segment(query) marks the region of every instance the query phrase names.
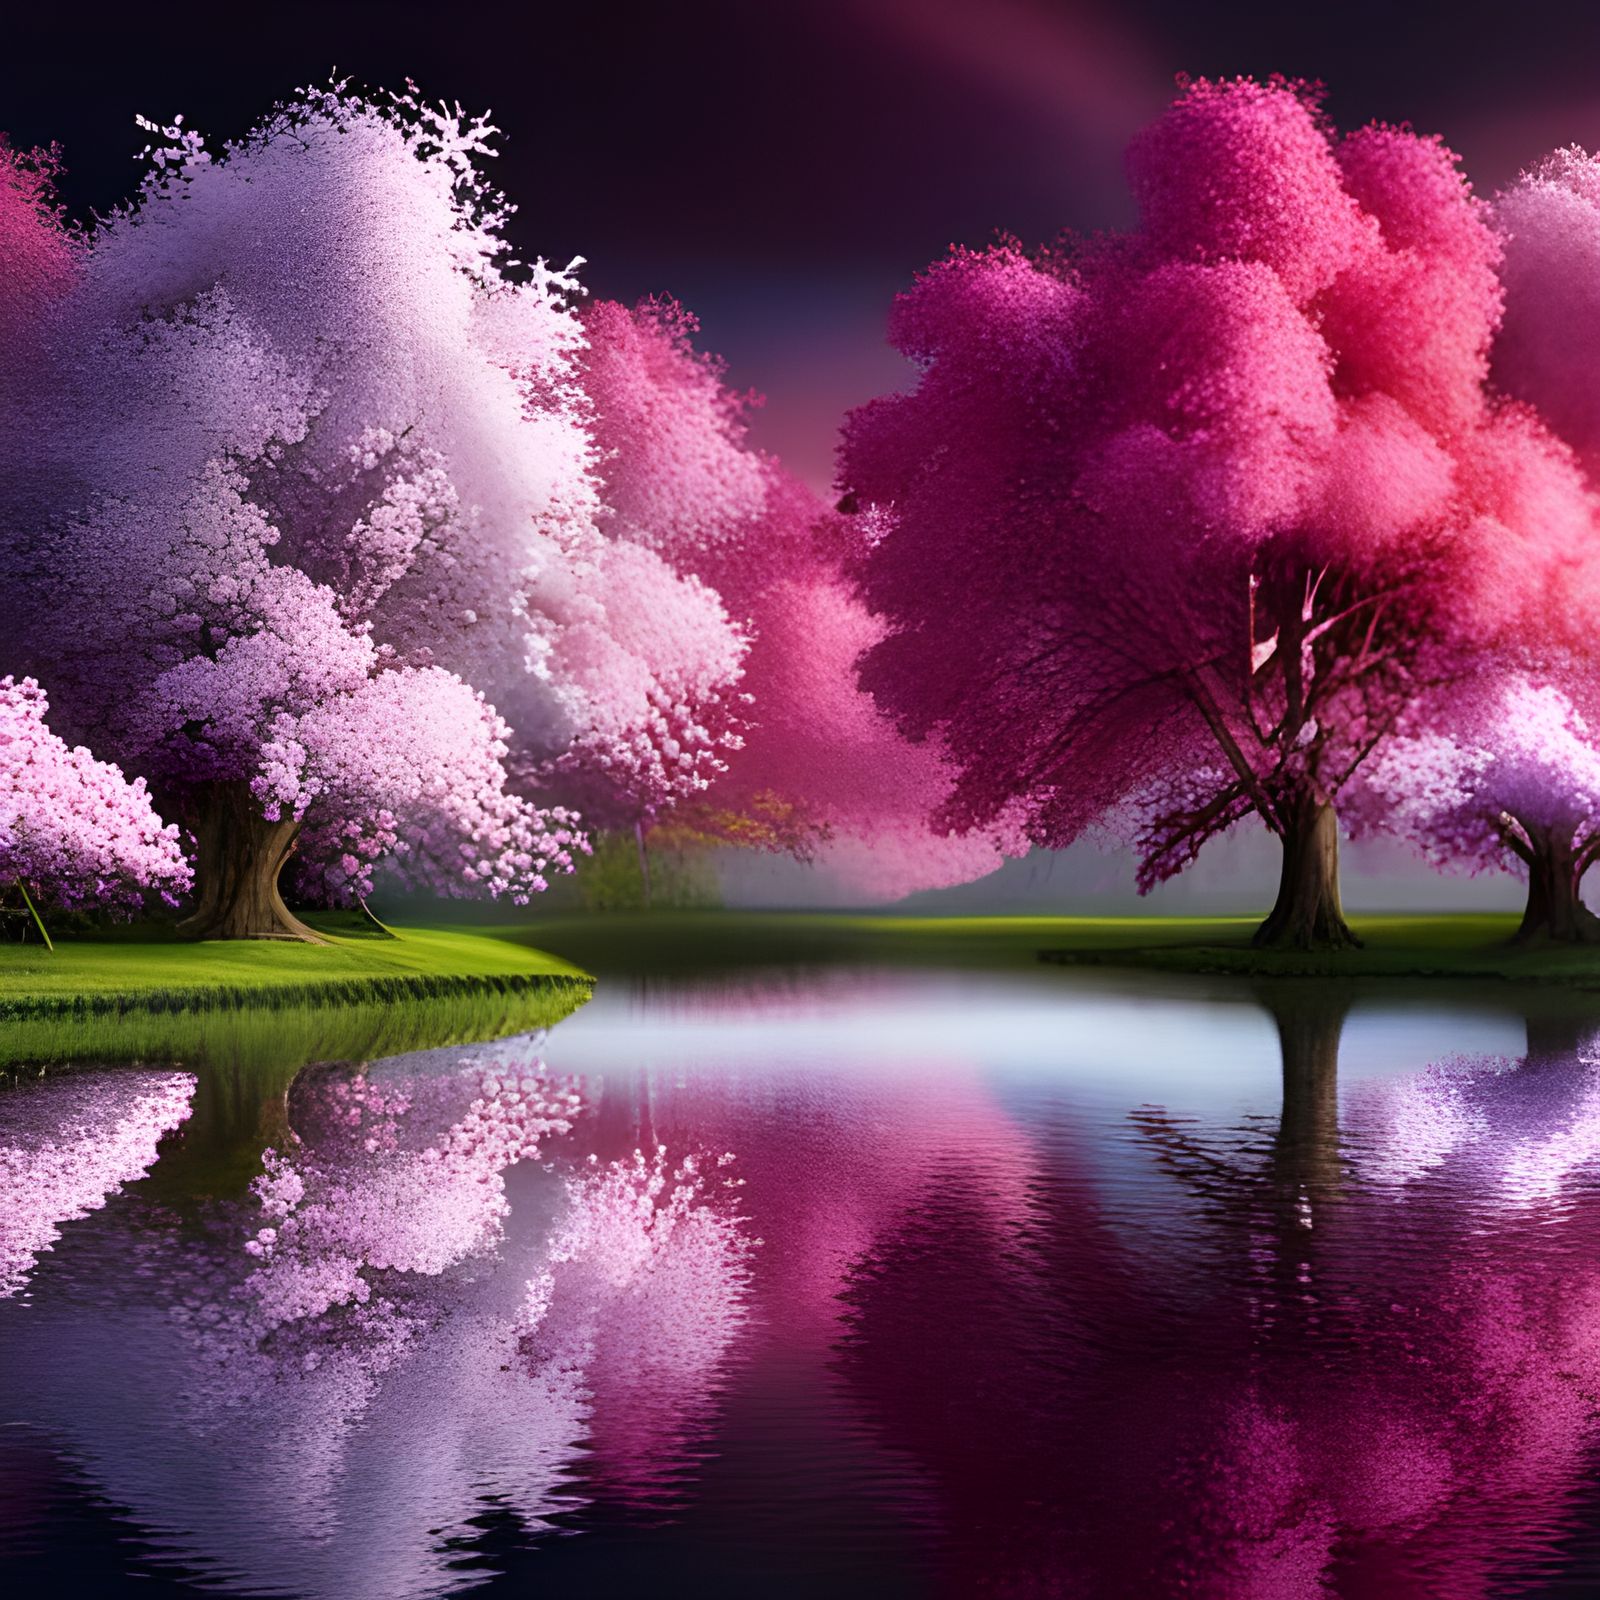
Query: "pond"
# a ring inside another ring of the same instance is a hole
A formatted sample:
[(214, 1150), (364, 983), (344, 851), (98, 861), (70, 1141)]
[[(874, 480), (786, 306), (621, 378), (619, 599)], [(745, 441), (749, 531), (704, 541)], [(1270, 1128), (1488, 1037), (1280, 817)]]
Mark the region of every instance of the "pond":
[(0, 1576), (7, 1595), (278, 1595), (389, 1600), (450, 1594), (1455, 1596), (1593, 1594), (1600, 1583), (1600, 1182), (1600, 998), (1504, 986), (1461, 992), (1143, 978), (1101, 972), (903, 973), (860, 967), (601, 984), (592, 1002), (551, 1029), (472, 1045), (385, 1034), (379, 1060), (310, 1059), (225, 1028), (183, 1060), (81, 1062), (10, 1073), (0, 1098)]

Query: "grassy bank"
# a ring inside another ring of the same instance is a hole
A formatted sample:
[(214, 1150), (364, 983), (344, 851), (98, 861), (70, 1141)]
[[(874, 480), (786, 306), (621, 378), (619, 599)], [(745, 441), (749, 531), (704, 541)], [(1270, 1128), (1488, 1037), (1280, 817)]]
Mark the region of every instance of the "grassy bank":
[(1600, 990), (1600, 947), (1547, 944), (1524, 946), (1509, 943), (1521, 917), (1512, 913), (1354, 917), (1349, 920), (1363, 943), (1360, 949), (1311, 953), (1251, 949), (1248, 929), (1241, 938), (1224, 934), (1177, 941), (1160, 938), (1138, 941), (1132, 946), (1102, 943), (1074, 931), (1040, 949), (1042, 958), (1064, 964), (1133, 967), (1156, 971), (1272, 977), (1409, 978), (1512, 981)]
[(431, 926), (399, 927), (396, 939), (369, 936), (340, 919), (323, 919), (318, 925), (331, 941), (321, 946), (271, 942), (180, 942), (154, 928), (134, 928), (106, 938), (58, 939), (53, 953), (33, 944), (0, 946), (0, 1024), (10, 1034), (22, 1022), (72, 1016), (84, 1019), (125, 1014), (247, 1007), (313, 1007), (469, 999), (477, 994), (587, 994), (588, 977), (580, 968), (502, 930)]
[(183, 1009), (156, 1009), (143, 1005), (115, 1011), (57, 1012), (0, 1018), (0, 1074), (79, 1061), (201, 1063), (266, 1073), (316, 1060), (364, 1060), (551, 1028), (585, 1002), (591, 992), (587, 983), (531, 980), (515, 987), (493, 979), (452, 993), (420, 998), (308, 1001), (294, 999), (294, 991), (275, 991), (268, 1000), (242, 1004), (199, 1003)]
[(1258, 918), (897, 917), (884, 915), (672, 912), (542, 918), (506, 932), (532, 945), (556, 950), (599, 975), (671, 975), (769, 965), (810, 965), (865, 962), (893, 966), (1014, 967), (1046, 960), (1164, 971), (1262, 976), (1505, 979), (1600, 988), (1600, 949), (1514, 948), (1507, 943), (1519, 920), (1512, 914), (1389, 915), (1352, 918), (1365, 947), (1318, 956), (1254, 951), (1249, 942)]

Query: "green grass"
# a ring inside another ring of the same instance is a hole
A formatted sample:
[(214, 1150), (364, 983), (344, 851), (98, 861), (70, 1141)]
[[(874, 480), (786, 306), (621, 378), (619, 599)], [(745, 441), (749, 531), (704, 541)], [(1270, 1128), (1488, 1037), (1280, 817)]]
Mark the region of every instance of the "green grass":
[[(826, 965), (862, 962), (898, 966), (1000, 967), (1035, 963), (1044, 945), (1061, 942), (1069, 929), (1105, 944), (1119, 943), (1119, 929), (1139, 930), (1138, 939), (1149, 940), (1152, 919), (1072, 919), (1037, 917), (982, 917), (938, 918), (827, 913), (695, 911), (571, 915), (538, 919), (502, 931), (519, 940), (558, 952), (600, 976), (670, 975), (771, 965)], [(1163, 923), (1174, 938), (1195, 937), (1219, 925), (1209, 920)]]
[(1024, 916), (938, 917), (819, 913), (665, 911), (542, 918), (505, 930), (515, 938), (559, 952), (598, 975), (670, 975), (768, 965), (827, 965), (859, 962), (899, 967), (1034, 967), (1043, 948), (1057, 946), (1114, 951), (1147, 946), (1246, 942), (1258, 918), (1075, 918)]
[(132, 928), (95, 938), (58, 938), (54, 952), (32, 943), (0, 946), (0, 1017), (57, 1001), (102, 1000), (124, 1006), (153, 996), (178, 994), (198, 1000), (223, 993), (285, 991), (387, 980), (509, 978), (556, 975), (585, 977), (580, 968), (496, 930), (433, 926), (399, 928), (395, 939), (370, 936), (337, 919), (311, 919), (332, 941), (322, 946), (272, 941), (180, 941), (149, 927)]
[(514, 985), (495, 979), (434, 997), (316, 1001), (295, 1000), (293, 991), (278, 991), (247, 1004), (196, 1003), (180, 1010), (137, 1005), (119, 1010), (58, 1011), (0, 1019), (0, 1072), (80, 1061), (226, 1063), (266, 1072), (315, 1060), (361, 1060), (550, 1028), (580, 1006), (591, 993), (587, 983), (553, 980)]
[(1070, 936), (1042, 950), (1043, 957), (1070, 965), (1136, 966), (1147, 970), (1268, 977), (1490, 979), (1526, 983), (1556, 984), (1577, 989), (1600, 989), (1600, 948), (1550, 944), (1519, 946), (1510, 942), (1521, 918), (1517, 914), (1461, 913), (1431, 916), (1403, 915), (1351, 917), (1351, 925), (1363, 942), (1360, 949), (1309, 953), (1252, 949), (1249, 942), (1250, 926), (1230, 938), (1226, 933), (1183, 941), (1152, 939), (1137, 942), (1135, 948), (1097, 942), (1086, 936)]
[(1364, 949), (1306, 956), (1250, 949), (1258, 917), (916, 917), (827, 913), (665, 912), (545, 918), (505, 931), (510, 937), (559, 951), (599, 975), (679, 974), (772, 964), (801, 965), (866, 962), (895, 966), (1011, 967), (1035, 964), (1043, 956), (1070, 964), (1115, 966), (1179, 972), (1274, 976), (1494, 978), (1600, 988), (1600, 949), (1509, 946), (1518, 918), (1513, 914), (1384, 915), (1351, 918)]
[(502, 931), (423, 926), (397, 929), (398, 938), (373, 937), (342, 918), (316, 919), (332, 942), (323, 946), (253, 942), (179, 942), (155, 928), (134, 928), (104, 938), (58, 939), (53, 953), (37, 945), (0, 945), (0, 1065), (84, 1058), (153, 1059), (364, 1056), (552, 1025), (588, 997), (593, 983), (583, 970)]

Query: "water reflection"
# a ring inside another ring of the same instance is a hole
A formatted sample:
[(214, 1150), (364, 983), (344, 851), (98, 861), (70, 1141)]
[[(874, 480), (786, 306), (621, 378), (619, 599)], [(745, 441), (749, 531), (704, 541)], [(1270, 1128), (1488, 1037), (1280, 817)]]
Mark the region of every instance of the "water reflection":
[[(490, 1508), (534, 1537), (572, 1500), (567, 1478), (582, 1444), (611, 1462), (613, 1479), (649, 1497), (653, 1461), (682, 1448), (712, 1398), (719, 1365), (742, 1321), (748, 1249), (725, 1162), (663, 1152), (544, 1162), (546, 1143), (570, 1136), (585, 1114), (578, 1088), (549, 1076), (527, 1041), (303, 1070), (290, 1088), (277, 1144), (258, 1152), (260, 1172), (240, 1195), (135, 1187), (101, 1227), (76, 1233), (62, 1271), (39, 1275), (27, 1314), (0, 1326), (12, 1417), (58, 1437), (162, 1560), (230, 1590), (312, 1595), (440, 1595), (470, 1583), (474, 1520)], [(0, 1102), (7, 1142), (26, 1139), (34, 1101), (58, 1101), (67, 1112), (108, 1087), (101, 1076), (48, 1079)], [(212, 1149), (192, 1166), (207, 1177), (219, 1167)], [(507, 1172), (520, 1189), (515, 1227)], [(246, 1125), (271, 1125), (271, 1105)]]
[(186, 1072), (131, 1069), (78, 1074), (66, 1080), (38, 1077), (13, 1084), (5, 1095), (0, 1130), (0, 1300), (22, 1292), (38, 1258), (55, 1244), (63, 1223), (88, 1216), (124, 1185), (147, 1172), (156, 1159), (158, 1141), (187, 1118), (196, 1079)]
[[(1217, 1129), (1151, 1105), (1129, 1115), (1190, 1228), (1176, 1252), (1145, 1216), (1133, 1228), (1106, 1207), (1079, 1128), (1065, 1121), (1043, 1136), (1035, 1192), (1005, 1259), (966, 1254), (960, 1303), (938, 1268), (972, 1237), (958, 1207), (928, 1208), (855, 1276), (848, 1374), (872, 1407), (881, 1438), (910, 1453), (937, 1493), (947, 1591), (1058, 1594), (1068, 1573), (1091, 1594), (1466, 1596), (1513, 1592), (1556, 1571), (1588, 1478), (1600, 1368), (1600, 1265), (1595, 1262), (1591, 1118), (1598, 1070), (1583, 1049), (1441, 1066), (1355, 1086), (1349, 1128), (1341, 1131), (1335, 1069), (1342, 996), (1264, 996), (1281, 1029), (1284, 1095), (1274, 1124)], [(989, 1384), (959, 1379), (976, 1362), (1005, 1377)], [(916, 1336), (938, 1318), (937, 1344)], [(952, 1397), (934, 1418), (926, 1398)]]
[[(186, 1068), (59, 1072), (0, 1089), (0, 1178), (7, 1186), (0, 1366), (0, 1478), (20, 1485), (0, 1525), (0, 1565), (58, 1591), (96, 1548), (95, 1591), (398, 1596), (537, 1587), (546, 1593), (764, 1593), (1461, 1597), (1581, 1588), (1597, 1550), (1600, 1351), (1600, 1007), (1555, 993), (1409, 997), (1319, 984), (1149, 986), (1098, 976), (921, 980), (856, 972), (607, 992), (550, 1034), (268, 1073), (203, 1059)], [(110, 1519), (124, 1532), (111, 1555), (90, 1536)]]

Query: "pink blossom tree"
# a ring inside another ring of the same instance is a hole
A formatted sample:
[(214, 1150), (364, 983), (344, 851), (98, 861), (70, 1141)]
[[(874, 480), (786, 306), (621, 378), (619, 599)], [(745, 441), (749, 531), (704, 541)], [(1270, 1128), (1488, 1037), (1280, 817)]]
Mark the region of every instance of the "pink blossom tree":
[(1494, 348), (1495, 375), (1508, 391), (1538, 407), (1553, 429), (1577, 451), (1591, 473), (1600, 467), (1600, 401), (1592, 381), (1595, 359), (1600, 353), (1600, 160), (1575, 146), (1545, 156), (1495, 199), (1496, 218), (1505, 240), (1502, 274), (1506, 301), (1504, 321)]
[[(472, 692), (434, 658), (491, 676), (493, 663), (530, 650), (517, 581), (583, 496), (586, 441), (553, 394), (575, 329), (562, 303), (566, 280), (541, 269), (500, 292), (496, 204), (472, 172), (485, 130), (408, 102), (387, 110), (338, 90), (300, 97), (215, 158), (179, 125), (164, 131), (139, 201), (103, 226), (48, 328), (54, 361), (18, 419), (32, 478), (51, 489), (43, 523), (21, 528), (30, 612), (25, 648), (48, 666), (68, 721), (150, 778), (197, 837), (201, 893), (187, 930), (200, 937), (313, 937), (283, 906), (277, 876), (296, 843), (338, 845), (336, 860), (312, 863), (319, 882), (360, 885), (348, 860), (374, 854), (374, 841), (431, 838), (432, 887), (528, 893), (542, 887), (543, 867), (569, 865), (570, 828), (508, 793), (493, 717), (461, 711)], [(385, 785), (406, 752), (419, 765), (439, 753), (430, 731), (453, 718), (455, 744), (478, 741), (468, 763), (498, 775), (440, 801), (444, 784)], [(325, 770), (286, 779), (297, 760)]]
[(1600, 738), (1592, 721), (1559, 686), (1521, 671), (1494, 672), (1456, 687), (1414, 718), (1418, 728), (1392, 741), (1371, 765), (1353, 794), (1357, 823), (1370, 813), (1376, 826), (1408, 840), (1439, 867), (1472, 871), (1511, 869), (1528, 878), (1528, 898), (1517, 941), (1600, 942), (1600, 920), (1581, 901), (1581, 881), (1600, 854)]
[(54, 150), (16, 151), (0, 134), (0, 281), (0, 339), (8, 345), (30, 341), (44, 312), (73, 277), (78, 245), (55, 211), (52, 186), (59, 162)]
[(651, 551), (715, 593), (749, 638), (736, 695), (701, 696), (718, 713), (718, 735), (668, 749), (678, 781), (627, 807), (641, 833), (675, 803), (674, 831), (708, 840), (781, 849), (838, 867), (858, 888), (881, 898), (977, 876), (999, 864), (991, 837), (958, 837), (930, 825), (931, 813), (948, 794), (954, 774), (935, 745), (908, 742), (855, 683), (854, 662), (882, 631), (855, 595), (844, 569), (846, 544), (840, 518), (747, 441), (744, 397), (729, 390), (722, 365), (694, 348), (695, 319), (672, 302), (654, 301), (632, 308), (601, 302), (586, 310), (583, 382), (592, 401), (607, 515), (616, 536)]
[(13, 409), (35, 508), (5, 519), (17, 531), (5, 561), (29, 596), (28, 657), (45, 665), (70, 723), (153, 781), (198, 839), (199, 907), (187, 930), (199, 936), (308, 937), (277, 892), (278, 872), (296, 849), (314, 891), (360, 894), (378, 860), (438, 891), (531, 894), (572, 861), (573, 817), (533, 806), (528, 788), (559, 762), (649, 776), (649, 750), (699, 738), (695, 696), (736, 674), (741, 643), (715, 597), (648, 551), (606, 535), (585, 400), (572, 365), (582, 341), (571, 272), (510, 262), (500, 231), (508, 207), (478, 173), (494, 130), (406, 95), (381, 104), (338, 87), (295, 97), (239, 142), (215, 152), (180, 124), (153, 130), (152, 171), (137, 202), (101, 227), (51, 324), (49, 371)]
[[(908, 734), (942, 737), (959, 773), (942, 820), (969, 829), (1012, 815), (1034, 843), (1058, 848), (1097, 826), (1137, 842), (1144, 889), (1185, 867), (1207, 840), (1252, 814), (1283, 841), (1280, 892), (1256, 942), (1302, 948), (1350, 944), (1337, 884), (1337, 797), (1423, 685), (1453, 672), (1441, 618), (1474, 619), (1478, 644), (1509, 627), (1509, 596), (1523, 596), (1593, 523), (1572, 463), (1528, 415), (1497, 408), (1487, 384), (1489, 345), (1500, 311), (1497, 236), (1443, 144), (1378, 125), (1339, 139), (1301, 85), (1195, 81), (1129, 152), (1139, 227), (1106, 241), (1029, 256), (1014, 244), (957, 253), (928, 271), (894, 309), (890, 337), (920, 368), (916, 390), (874, 401), (846, 423), (840, 477), (858, 514), (863, 591), (888, 633), (867, 655), (862, 680)], [(1560, 523), (1525, 515), (1534, 503), (1564, 507)]]
[(88, 908), (127, 912), (142, 907), (147, 895), (158, 894), (173, 906), (190, 881), (190, 868), (181, 851), (176, 825), (164, 825), (151, 804), (142, 778), (128, 782), (116, 766), (96, 760), (86, 748), (68, 746), (46, 726), (47, 698), (34, 679), (0, 678), (0, 884), (17, 887), (42, 937), (50, 943), (36, 904), (71, 910)]

